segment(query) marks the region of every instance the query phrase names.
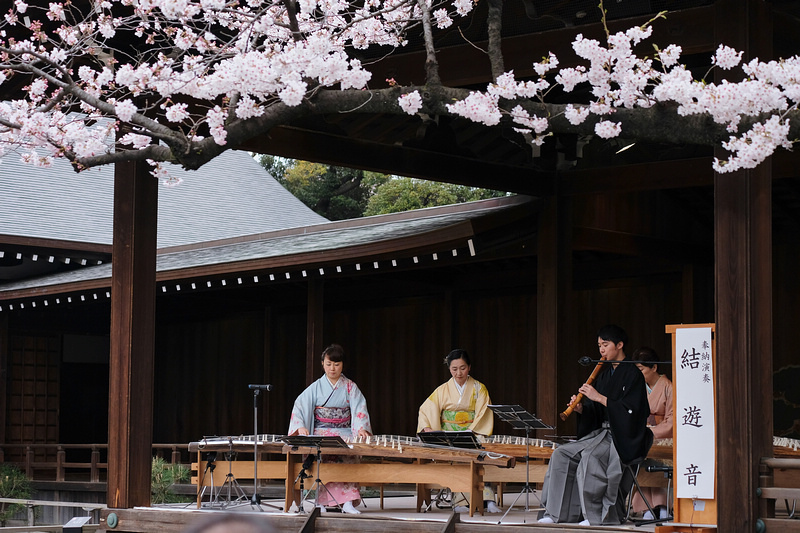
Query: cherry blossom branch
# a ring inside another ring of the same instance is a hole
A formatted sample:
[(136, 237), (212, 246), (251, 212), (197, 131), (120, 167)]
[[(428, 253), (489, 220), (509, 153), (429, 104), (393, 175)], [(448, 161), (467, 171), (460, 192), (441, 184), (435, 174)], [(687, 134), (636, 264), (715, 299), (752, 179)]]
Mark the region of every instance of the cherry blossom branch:
[(488, 55), (491, 67), (492, 80), (495, 80), (505, 72), (504, 61), (501, 47), (502, 41), (502, 24), (503, 0), (488, 0), (488, 15), (487, 19), (488, 31)]
[[(79, 169), (126, 160), (176, 163), (194, 169), (220, 154), (281, 124), (290, 124), (303, 117), (340, 113), (398, 114), (463, 117), (488, 127), (512, 130), (539, 145), (552, 133), (568, 132), (595, 136), (724, 146), (732, 156), (714, 163), (715, 170), (722, 172), (755, 166), (779, 148), (790, 148), (799, 137), (797, 104), (800, 99), (800, 58), (741, 64), (741, 54), (722, 45), (711, 58), (713, 68), (727, 70), (741, 66), (743, 81), (714, 83), (697, 80), (680, 63), (680, 46), (657, 48), (656, 58), (637, 57), (633, 47), (652, 36), (651, 22), (614, 34), (607, 32), (603, 43), (577, 35), (572, 45), (581, 63), (561, 68), (554, 54), (532, 64), (536, 75), (520, 80), (505, 70), (501, 44), (502, 0), (488, 0), (488, 56), (492, 82), (480, 91), (442, 86), (435, 46), (436, 29), (444, 29), (473, 11), (473, 0), (367, 0), (363, 1), (277, 0), (269, 4), (215, 0), (105, 0), (82, 12), (80, 3), (54, 1), (40, 8), (18, 0), (0, 23), (0, 85), (10, 97), (0, 104), (0, 148), (25, 147), (27, 159), (44, 165), (48, 157), (66, 157)], [(358, 58), (368, 48), (367, 61), (376, 62), (405, 44), (412, 29), (421, 33), (425, 54), (425, 85), (368, 90), (372, 74)], [(580, 85), (592, 97), (581, 104), (555, 105), (547, 101), (554, 88), (568, 94)], [(118, 127), (129, 130), (116, 144), (109, 140), (109, 132)], [(34, 17), (23, 28), (19, 20)]]
[(423, 36), (424, 40), (426, 56), (425, 63), (426, 81), (428, 85), (435, 86), (439, 86), (442, 84), (438, 68), (438, 61), (436, 57), (433, 35), (430, 9), (426, 0), (418, 0), (418, 6), (422, 13)]

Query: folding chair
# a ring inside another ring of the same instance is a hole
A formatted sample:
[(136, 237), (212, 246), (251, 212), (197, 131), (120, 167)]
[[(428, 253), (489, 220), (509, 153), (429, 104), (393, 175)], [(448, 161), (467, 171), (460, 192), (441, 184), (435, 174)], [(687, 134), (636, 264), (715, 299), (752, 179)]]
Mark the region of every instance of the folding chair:
[(631, 517), (635, 492), (639, 493), (653, 517), (657, 518), (656, 512), (642, 491), (638, 479), (638, 475), (641, 470), (654, 439), (652, 431), (647, 430), (646, 443), (644, 455), (633, 460), (628, 463), (623, 463), (623, 483), (628, 479), (633, 483), (627, 497), (625, 522), (629, 520), (633, 521)]
[(630, 520), (636, 522), (631, 517), (635, 492), (639, 493), (651, 514), (657, 519), (657, 513), (650, 503), (645, 494), (641, 491), (641, 487), (638, 481), (638, 475), (646, 458), (646, 457), (635, 458), (631, 463), (623, 464), (623, 476), (629, 476), (632, 478), (633, 486), (629, 492), (626, 506), (627, 510), (624, 522)]

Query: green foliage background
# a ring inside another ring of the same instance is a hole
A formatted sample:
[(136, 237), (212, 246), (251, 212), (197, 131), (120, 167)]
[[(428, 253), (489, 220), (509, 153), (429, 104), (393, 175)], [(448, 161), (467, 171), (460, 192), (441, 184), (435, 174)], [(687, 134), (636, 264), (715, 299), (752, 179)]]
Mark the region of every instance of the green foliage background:
[[(18, 499), (30, 499), (33, 492), (30, 479), (23, 472), (13, 465), (7, 464), (0, 464), (0, 497)], [(25, 505), (21, 504), (0, 503), (0, 526), (5, 527), (8, 520), (17, 513), (26, 510)]]
[(154, 457), (152, 461), (151, 472), (151, 501), (153, 504), (170, 503), (180, 503), (190, 501), (188, 498), (175, 494), (172, 488), (173, 484), (186, 482), (189, 478), (189, 470), (185, 465), (168, 463), (166, 460), (160, 457)]
[(504, 196), (505, 192), (482, 189), (405, 177), (400, 177), (360, 170), (282, 158), (262, 154), (258, 159), (260, 164), (291, 193), (316, 212), (330, 220), (339, 220), (406, 211), (429, 207), (454, 204), (483, 199)]

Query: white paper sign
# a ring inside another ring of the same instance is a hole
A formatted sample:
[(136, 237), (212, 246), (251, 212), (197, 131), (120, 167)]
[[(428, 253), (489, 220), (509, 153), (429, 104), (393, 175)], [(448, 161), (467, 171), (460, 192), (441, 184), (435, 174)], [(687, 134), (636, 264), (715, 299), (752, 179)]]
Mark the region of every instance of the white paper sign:
[(715, 499), (715, 425), (714, 376), (712, 362), (712, 339), (711, 328), (677, 328), (676, 333), (676, 347), (674, 369), (676, 405), (675, 409), (676, 427), (675, 443), (676, 447), (676, 463), (673, 470), (673, 475), (678, 498), (707, 499)]

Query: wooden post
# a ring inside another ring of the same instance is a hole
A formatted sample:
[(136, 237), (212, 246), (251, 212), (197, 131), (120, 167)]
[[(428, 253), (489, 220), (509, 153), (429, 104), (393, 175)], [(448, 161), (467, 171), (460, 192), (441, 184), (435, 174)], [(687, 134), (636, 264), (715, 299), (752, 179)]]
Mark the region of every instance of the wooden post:
[(302, 512), (302, 493), (298, 497), (299, 491), (295, 490), (295, 472), (298, 461), (298, 455), (290, 453), (286, 453), (285, 495), (284, 512), (289, 512), (292, 505), (293, 501), (296, 503), (298, 511)]
[[(0, 317), (0, 389), (3, 393), (0, 393), (0, 443), (6, 443), (6, 431), (5, 433), (6, 422), (8, 387), (8, 352), (9, 344), (8, 340), (9, 332), (9, 321), (8, 317), (9, 313), (3, 313)], [(0, 450), (0, 463), (4, 462), (4, 455), (2, 450)]]
[(90, 462), (90, 482), (98, 482), (100, 478), (99, 473), (100, 452), (94, 444), (92, 447)]
[(66, 455), (65, 451), (61, 445), (58, 445), (57, 449), (56, 458), (57, 467), (56, 470), (56, 481), (61, 482), (65, 481), (65, 469), (64, 464), (66, 461)]
[(33, 465), (35, 461), (35, 453), (30, 445), (26, 447), (25, 466), (25, 470), (27, 478), (33, 478), (34, 472)]
[(306, 384), (309, 385), (315, 381), (315, 374), (320, 367), (320, 356), (324, 348), (322, 336), (323, 335), (324, 293), (324, 282), (316, 279), (310, 279), (308, 283), (307, 316), (307, 348), (306, 371)]
[[(719, 518), (718, 523), (720, 531), (754, 531), (758, 510), (756, 491), (758, 485), (760, 458), (772, 456), (773, 413), (772, 396), (772, 357), (771, 254), (771, 165), (767, 162), (755, 170), (717, 176), (715, 186), (716, 312), (718, 360), (717, 387), (718, 428), (717, 455), (720, 466), (717, 481)], [(728, 469), (723, 465), (738, 465)]]
[[(772, 245), (771, 180), (772, 168), (771, 159), (754, 169), (714, 175), (716, 333), (717, 337), (717, 458), (719, 466), (717, 479), (718, 531), (757, 531), (758, 499), (756, 495), (761, 457), (772, 456), (773, 413), (772, 396)], [(743, 61), (771, 57), (772, 27), (769, 4), (758, 0), (723, 0), (715, 3), (716, 41), (743, 51)], [(718, 149), (717, 157), (725, 158), (728, 154)]]
[(112, 294), (109, 393), (109, 434), (107, 506), (114, 508), (127, 508), (150, 505), (151, 450), (152, 444), (155, 305), (155, 277), (157, 202), (157, 180), (150, 174), (148, 165), (144, 162), (115, 164), (114, 215), (114, 233), (112, 253)]
[[(719, 529), (724, 530), (755, 531), (758, 512), (757, 499), (753, 497), (758, 486), (760, 457), (772, 455), (772, 347), (771, 262), (772, 250), (771, 227), (771, 160), (752, 170), (715, 176), (715, 251), (717, 345), (720, 356), (718, 379), (718, 459), (721, 465), (738, 464), (737, 470), (721, 468), (718, 474)], [(718, 21), (718, 41), (726, 40), (734, 47), (745, 52), (745, 60), (751, 59), (764, 47), (754, 40), (759, 30), (771, 36), (771, 24), (761, 29), (756, 28), (761, 9), (756, 2), (726, 2), (719, 8), (732, 10), (725, 19)]]
[(558, 421), (558, 355), (560, 325), (564, 322), (559, 318), (565, 316), (569, 293), (572, 281), (571, 240), (571, 220), (568, 213), (567, 199), (556, 194), (549, 198), (548, 205), (539, 213), (537, 261), (537, 309), (536, 402), (535, 413), (546, 423), (555, 427)]

